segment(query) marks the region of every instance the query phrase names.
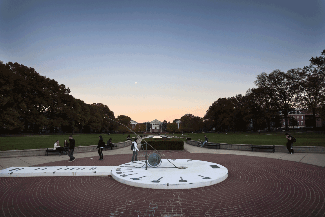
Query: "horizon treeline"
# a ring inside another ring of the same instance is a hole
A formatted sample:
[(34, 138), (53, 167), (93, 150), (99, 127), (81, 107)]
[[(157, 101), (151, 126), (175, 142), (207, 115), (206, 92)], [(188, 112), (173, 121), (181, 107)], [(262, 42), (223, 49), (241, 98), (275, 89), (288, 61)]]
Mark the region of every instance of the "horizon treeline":
[[(325, 121), (325, 49), (320, 56), (310, 58), (310, 65), (303, 68), (290, 69), (286, 72), (277, 69), (270, 73), (261, 73), (255, 82), (256, 88), (248, 89), (245, 96), (240, 94), (230, 98), (220, 98), (211, 104), (203, 118), (188, 113), (181, 117), (180, 130), (177, 126), (175, 119), (172, 123), (163, 122), (163, 129), (169, 132), (187, 132), (208, 131), (213, 128), (217, 131), (246, 131), (250, 126), (252, 130), (268, 129), (281, 127), (284, 118), (286, 131), (291, 126), (295, 126), (297, 121), (287, 115), (296, 110), (303, 110), (312, 113), (312, 125), (315, 129), (317, 115)], [(70, 89), (54, 80), (41, 75), (32, 68), (16, 63), (9, 62), (5, 64), (0, 60), (0, 133), (38, 133), (42, 132), (57, 133), (68, 133), (81, 132), (85, 133), (98, 132), (129, 132), (125, 126), (130, 127), (131, 118), (122, 114), (116, 118), (108, 106), (101, 103), (88, 104), (70, 95)], [(135, 130), (139, 132), (145, 131), (147, 126), (138, 124)]]

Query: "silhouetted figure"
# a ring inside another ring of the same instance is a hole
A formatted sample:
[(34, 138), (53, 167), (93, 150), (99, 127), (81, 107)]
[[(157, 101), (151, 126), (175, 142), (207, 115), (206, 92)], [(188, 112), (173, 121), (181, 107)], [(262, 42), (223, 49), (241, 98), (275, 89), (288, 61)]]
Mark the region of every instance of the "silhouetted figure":
[(103, 160), (103, 152), (102, 154), (103, 150), (104, 146), (105, 148), (105, 144), (101, 135), (99, 137), (98, 147), (97, 145), (98, 151), (98, 153), (100, 157), (99, 160)]
[(75, 146), (75, 141), (72, 136), (72, 134), (69, 138), (69, 145), (70, 143), (69, 150), (69, 155), (70, 159), (69, 162), (73, 162), (75, 160), (75, 156), (74, 158), (73, 154)]
[(295, 139), (295, 138), (290, 135), (291, 134), (286, 133), (285, 136), (286, 134), (287, 141), (286, 145), (287, 149), (289, 152), (289, 154), (293, 154), (294, 152), (293, 147), (293, 143)]

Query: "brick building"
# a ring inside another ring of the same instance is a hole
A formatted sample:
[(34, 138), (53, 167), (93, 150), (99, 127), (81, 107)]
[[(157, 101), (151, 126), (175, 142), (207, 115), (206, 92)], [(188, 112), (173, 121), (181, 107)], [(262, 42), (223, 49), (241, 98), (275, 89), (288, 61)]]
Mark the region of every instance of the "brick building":
[[(292, 117), (296, 120), (298, 125), (294, 126), (290, 126), (290, 122), (289, 124), (289, 128), (312, 128), (313, 126), (313, 115), (310, 113), (309, 113), (302, 111), (296, 111), (293, 113), (288, 115), (289, 118)], [(316, 116), (316, 127), (322, 127), (322, 122), (321, 118), (317, 115)], [(283, 118), (282, 123), (282, 127), (285, 127), (285, 121)]]

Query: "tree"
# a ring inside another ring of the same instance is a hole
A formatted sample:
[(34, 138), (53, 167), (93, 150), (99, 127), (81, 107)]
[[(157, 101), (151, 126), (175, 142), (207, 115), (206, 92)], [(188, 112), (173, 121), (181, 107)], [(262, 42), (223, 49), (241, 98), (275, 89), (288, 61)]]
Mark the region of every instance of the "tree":
[(10, 69), (9, 65), (6, 65), (1, 62), (0, 65), (0, 128), (1, 132), (16, 130), (19, 131), (23, 130), (24, 126), (23, 122), (19, 119), (21, 114), (19, 110), (20, 105), (17, 101), (18, 98), (20, 98), (20, 93), (16, 91), (12, 91), (15, 89), (15, 84), (18, 84), (19, 76), (13, 73)]
[(285, 73), (279, 70), (275, 70), (269, 74), (263, 73), (257, 76), (255, 83), (257, 87), (263, 89), (265, 96), (270, 99), (269, 105), (268, 105), (270, 109), (276, 108), (276, 110), (280, 111), (284, 117), (285, 121), (285, 128), (287, 131), (289, 130), (288, 125), (288, 115), (289, 111), (293, 109), (293, 106), (299, 89), (297, 85), (294, 81), (300, 77), (296, 73), (297, 71), (295, 70)]
[[(48, 106), (48, 101), (46, 100), (48, 96), (47, 92), (45, 88), (48, 81), (45, 77), (41, 76), (33, 69), (17, 63), (8, 62), (4, 68), (2, 64), (3, 71), (1, 72), (2, 76), (2, 79), (9, 79), (9, 84), (14, 86), (10, 86), (6, 85), (4, 90), (12, 92), (9, 95), (12, 99), (3, 103), (4, 107), (10, 106), (12, 108), (8, 111), (4, 111), (4, 117), (8, 117), (8, 113), (11, 116), (19, 116), (19, 120), (20, 121), (16, 120), (18, 124), (19, 128), (23, 129), (33, 132), (38, 133), (40, 129), (47, 125), (48, 121), (44, 113)], [(23, 123), (23, 128), (21, 126)]]
[(129, 132), (129, 129), (127, 128), (131, 128), (130, 121), (131, 123), (131, 118), (127, 116), (123, 115), (119, 115), (117, 118), (117, 120), (120, 124), (117, 129), (119, 130), (117, 131), (124, 133)]
[(312, 57), (310, 60), (310, 66), (304, 67), (302, 75), (304, 79), (301, 83), (301, 93), (299, 96), (299, 104), (300, 108), (307, 110), (311, 112), (313, 116), (313, 128), (316, 129), (316, 115), (317, 113), (321, 115), (324, 120), (325, 118), (323, 114), (322, 109), (325, 99), (325, 72), (324, 74), (325, 68), (325, 50), (322, 51), (322, 56), (318, 57)]
[(170, 133), (175, 133), (178, 129), (178, 127), (176, 123), (167, 123), (166, 131)]
[(180, 120), (181, 120), (180, 131), (185, 132), (195, 132), (200, 131), (202, 130), (203, 122), (202, 118), (195, 116), (191, 114), (184, 114), (186, 115), (182, 116)]
[(136, 125), (134, 131), (138, 133), (142, 133), (146, 131), (146, 124), (142, 123), (140, 123)]
[(214, 121), (210, 119), (203, 119), (203, 131), (208, 132), (206, 131), (211, 131), (214, 127)]
[(249, 110), (249, 119), (251, 119), (253, 127), (253, 130), (256, 131), (262, 129), (268, 128), (269, 132), (271, 130), (271, 126), (276, 128), (281, 126), (280, 120), (281, 120), (279, 112), (265, 92), (266, 90), (263, 88), (251, 88), (253, 89), (249, 89), (246, 93), (248, 110)]
[(233, 112), (234, 107), (232, 101), (228, 98), (220, 98), (212, 104), (207, 111), (205, 116), (204, 119), (208, 119), (213, 121), (214, 123), (215, 129), (218, 131), (222, 131), (229, 130), (231, 127), (231, 115)]
[(233, 116), (232, 117), (231, 125), (231, 129), (235, 131), (245, 131), (247, 128), (250, 121), (249, 108), (248, 102), (248, 98), (240, 94), (233, 97), (231, 99), (233, 106), (233, 113), (229, 115)]
[(165, 119), (162, 123), (162, 131), (165, 132), (166, 132), (167, 128), (167, 122)]

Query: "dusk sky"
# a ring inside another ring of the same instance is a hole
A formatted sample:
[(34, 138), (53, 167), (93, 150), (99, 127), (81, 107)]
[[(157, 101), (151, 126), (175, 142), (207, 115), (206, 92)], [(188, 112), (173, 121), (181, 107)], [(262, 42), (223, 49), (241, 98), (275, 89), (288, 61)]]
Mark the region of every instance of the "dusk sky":
[(171, 121), (189, 113), (202, 117), (217, 98), (231, 97), (237, 94), (245, 94), (248, 89), (255, 87), (254, 82), (257, 76), (263, 72), (269, 73), (276, 69), (284, 71), (309, 65), (309, 58), (320, 55), (325, 48), (325, 0), (187, 0), (160, 1), (152, 0), (116, 1), (110, 0), (100, 1), (20, 0), (0, 0), (0, 60), (4, 62), (16, 62), (34, 68), (41, 75), (53, 79), (70, 88), (73, 96), (89, 104), (102, 103), (106, 105), (114, 112), (115, 116), (126, 115), (138, 122), (151, 121), (155, 119)]

